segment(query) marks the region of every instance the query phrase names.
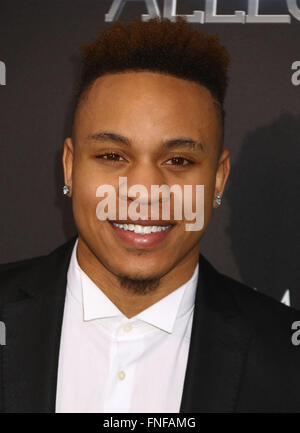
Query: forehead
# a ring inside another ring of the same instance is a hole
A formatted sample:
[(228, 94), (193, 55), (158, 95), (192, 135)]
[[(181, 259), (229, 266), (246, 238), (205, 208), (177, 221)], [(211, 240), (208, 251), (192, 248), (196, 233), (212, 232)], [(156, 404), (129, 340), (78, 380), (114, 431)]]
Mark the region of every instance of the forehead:
[(126, 72), (107, 74), (98, 78), (83, 97), (79, 105), (75, 118), (75, 125), (76, 135), (82, 135), (97, 131), (98, 128), (118, 129), (118, 133), (147, 134), (168, 134), (172, 132), (184, 133), (200, 131), (205, 134), (211, 135), (218, 135), (219, 123), (218, 111), (214, 100), (209, 90), (205, 87), (195, 82), (175, 77), (168, 74), (144, 71), (126, 71)]

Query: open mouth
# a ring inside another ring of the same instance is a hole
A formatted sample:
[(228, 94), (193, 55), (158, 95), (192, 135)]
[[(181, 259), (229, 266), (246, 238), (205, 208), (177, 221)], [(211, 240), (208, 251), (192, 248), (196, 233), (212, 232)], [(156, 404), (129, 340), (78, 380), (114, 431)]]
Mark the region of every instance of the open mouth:
[(118, 238), (127, 244), (139, 248), (150, 248), (156, 246), (165, 240), (175, 225), (171, 223), (166, 222), (157, 222), (157, 224), (152, 224), (147, 221), (142, 220), (138, 223), (126, 222), (123, 223), (114, 221), (109, 221), (109, 222)]

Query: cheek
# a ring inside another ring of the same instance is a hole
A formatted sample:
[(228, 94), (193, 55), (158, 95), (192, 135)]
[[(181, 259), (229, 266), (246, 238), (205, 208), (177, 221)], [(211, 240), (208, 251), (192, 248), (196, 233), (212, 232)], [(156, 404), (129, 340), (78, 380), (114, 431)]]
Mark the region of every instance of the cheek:
[(205, 184), (205, 204), (206, 208), (210, 207), (212, 205), (213, 195), (214, 197), (215, 183), (215, 177)]
[(216, 178), (216, 163), (215, 159), (212, 155), (207, 162), (207, 163), (204, 170), (202, 178), (202, 183), (205, 184), (205, 195), (206, 199), (207, 199), (211, 198), (214, 193)]
[[(216, 177), (214, 168), (207, 164), (206, 166), (203, 166), (197, 177), (194, 181), (193, 190), (193, 212), (197, 212), (198, 221), (200, 221), (202, 215), (204, 219), (204, 223), (203, 230), (206, 228), (210, 219), (213, 205), (213, 200), (215, 188), (215, 181)], [(203, 185), (198, 190), (198, 194), (197, 192), (196, 185)], [(198, 214), (201, 212), (201, 215)]]
[[(109, 177), (91, 164), (86, 163), (78, 164), (73, 174), (73, 212), (76, 223), (83, 228), (83, 225), (87, 225), (92, 230), (98, 229), (102, 222), (97, 216), (97, 207), (101, 201), (107, 198), (107, 192), (105, 195), (97, 196), (96, 194), (99, 187), (107, 185), (114, 187), (117, 192), (117, 188), (116, 179)], [(104, 210), (106, 213), (108, 210), (107, 205)]]
[(99, 198), (96, 197), (96, 192), (98, 187), (101, 183), (93, 173), (88, 174), (85, 170), (80, 169), (76, 170), (73, 176), (73, 210), (75, 218), (89, 217), (87, 218), (90, 220), (94, 218), (96, 222), (96, 208)]
[[(211, 206), (212, 199), (214, 194), (216, 177), (215, 168), (210, 165), (211, 164), (207, 164), (200, 169), (199, 174), (195, 180), (194, 181), (194, 185), (203, 185), (204, 187), (204, 204), (207, 209)], [(195, 203), (196, 201), (196, 193), (194, 193), (193, 197), (194, 201)], [(194, 187), (195, 192), (197, 187)]]

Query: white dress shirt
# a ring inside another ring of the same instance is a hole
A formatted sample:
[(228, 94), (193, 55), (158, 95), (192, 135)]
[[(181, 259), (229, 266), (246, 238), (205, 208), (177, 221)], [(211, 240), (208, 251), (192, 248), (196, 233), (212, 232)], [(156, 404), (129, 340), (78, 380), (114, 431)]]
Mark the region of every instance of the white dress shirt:
[(181, 400), (188, 356), (198, 276), (198, 263), (191, 279), (168, 295), (132, 318), (127, 318), (80, 267), (77, 261), (77, 240), (74, 246), (68, 271), (65, 304), (59, 358), (56, 400), (56, 412), (74, 412), (115, 413), (162, 412), (179, 413)]

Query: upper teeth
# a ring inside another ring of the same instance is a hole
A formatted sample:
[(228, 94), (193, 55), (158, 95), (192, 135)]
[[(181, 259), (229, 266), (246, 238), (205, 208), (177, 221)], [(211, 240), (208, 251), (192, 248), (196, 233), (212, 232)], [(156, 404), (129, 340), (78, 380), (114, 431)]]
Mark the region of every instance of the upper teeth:
[(171, 227), (171, 225), (165, 226), (145, 226), (133, 224), (120, 224), (113, 222), (112, 224), (117, 227), (122, 229), (125, 230), (133, 231), (138, 234), (149, 234), (153, 232), (157, 232), (164, 231)]

